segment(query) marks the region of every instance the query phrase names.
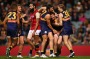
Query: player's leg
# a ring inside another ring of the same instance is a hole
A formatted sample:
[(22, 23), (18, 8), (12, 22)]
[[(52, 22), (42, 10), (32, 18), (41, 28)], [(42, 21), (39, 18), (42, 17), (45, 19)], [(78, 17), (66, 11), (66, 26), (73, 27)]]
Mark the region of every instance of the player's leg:
[(16, 39), (17, 37), (17, 31), (9, 30), (7, 32), (8, 43), (8, 47), (6, 51), (7, 56), (10, 56), (10, 50), (14, 47), (13, 42), (13, 38)]
[(41, 57), (46, 58), (46, 56), (44, 52), (45, 46), (48, 38), (46, 34), (45, 34), (41, 36), (43, 37), (42, 38), (43, 40), (41, 46)]
[(68, 44), (71, 42), (68, 42), (69, 38), (69, 36), (68, 35), (64, 35), (63, 38), (64, 42), (66, 46), (69, 50), (71, 54), (70, 53), (69, 57), (73, 57), (74, 55), (74, 53), (72, 47)]
[(21, 55), (23, 49), (24, 41), (24, 36), (22, 36), (24, 35), (20, 36), (19, 41), (19, 49), (17, 57), (23, 58)]
[(33, 56), (32, 55), (32, 50), (36, 48), (35, 47), (32, 41), (32, 36), (33, 30), (29, 30), (28, 37), (27, 35), (27, 40), (28, 44), (32, 47), (30, 47), (29, 57)]
[(71, 39), (68, 39), (68, 43), (71, 48), (70, 53), (71, 54), (67, 57), (74, 57), (75, 54), (73, 50), (72, 44), (70, 40)]
[(33, 42), (35, 46), (35, 50), (36, 52), (34, 56), (31, 58), (34, 58), (39, 57), (40, 53), (39, 44), (39, 38), (40, 40), (39, 35), (35, 35), (34, 38), (34, 42)]
[(62, 44), (62, 36), (59, 36), (57, 47), (57, 52), (56, 56), (59, 56), (61, 54)]
[(55, 56), (57, 53), (57, 44), (58, 38), (58, 34), (54, 34), (54, 50)]
[(48, 32), (48, 35), (50, 47), (50, 57), (55, 57), (54, 53), (53, 52), (53, 48), (54, 50), (53, 45), (53, 40), (54, 38), (52, 32)]
[(9, 57), (10, 55), (10, 48), (12, 41), (11, 42), (11, 37), (9, 36), (7, 36), (7, 45), (6, 52), (6, 56)]

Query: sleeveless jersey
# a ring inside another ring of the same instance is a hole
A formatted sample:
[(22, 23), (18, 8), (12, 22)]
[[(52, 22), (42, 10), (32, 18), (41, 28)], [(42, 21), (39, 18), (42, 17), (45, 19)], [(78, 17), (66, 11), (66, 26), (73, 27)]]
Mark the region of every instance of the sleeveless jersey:
[(17, 28), (17, 23), (16, 18), (17, 20), (17, 15), (15, 14), (18, 14), (14, 11), (10, 12), (7, 14), (8, 19), (7, 24), (7, 30), (11, 29), (12, 30), (16, 30)]
[[(30, 15), (31, 25), (30, 30), (34, 30), (36, 25), (36, 14), (38, 11), (39, 10), (35, 10), (32, 14), (31, 12)], [(37, 29), (38, 30), (40, 30), (40, 23)]]

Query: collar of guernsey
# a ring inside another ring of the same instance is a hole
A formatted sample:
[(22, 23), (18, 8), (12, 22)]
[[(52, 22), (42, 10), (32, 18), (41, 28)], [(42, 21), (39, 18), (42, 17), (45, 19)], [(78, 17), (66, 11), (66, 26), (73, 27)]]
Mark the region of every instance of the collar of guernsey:
[(46, 21), (45, 16), (49, 13), (46, 11), (42, 13), (41, 16), (41, 20)]

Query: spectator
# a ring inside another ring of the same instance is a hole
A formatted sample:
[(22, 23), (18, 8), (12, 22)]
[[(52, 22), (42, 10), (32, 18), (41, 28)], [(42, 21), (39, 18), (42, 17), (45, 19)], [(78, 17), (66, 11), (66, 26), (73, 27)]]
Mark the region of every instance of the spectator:
[(87, 31), (85, 35), (84, 40), (82, 44), (90, 44), (90, 32)]
[(84, 13), (80, 13), (79, 20), (80, 21), (84, 23), (86, 20), (86, 16), (85, 18)]
[(83, 11), (83, 7), (81, 3), (82, 2), (78, 2), (76, 5), (76, 8), (78, 12), (79, 12)]

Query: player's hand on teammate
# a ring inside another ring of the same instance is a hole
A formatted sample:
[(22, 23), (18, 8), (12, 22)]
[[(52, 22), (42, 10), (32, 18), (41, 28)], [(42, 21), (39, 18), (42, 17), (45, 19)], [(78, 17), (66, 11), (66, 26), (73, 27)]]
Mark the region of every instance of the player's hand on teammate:
[(23, 18), (27, 15), (25, 14), (24, 14), (20, 17)]
[(55, 30), (53, 30), (53, 33), (56, 34), (58, 32)]
[(33, 37), (35, 34), (35, 30), (32, 34)]

